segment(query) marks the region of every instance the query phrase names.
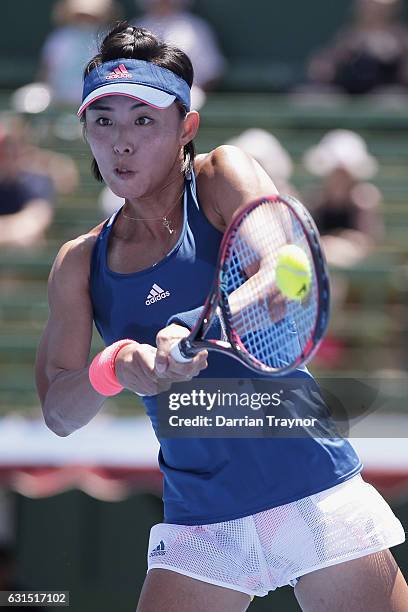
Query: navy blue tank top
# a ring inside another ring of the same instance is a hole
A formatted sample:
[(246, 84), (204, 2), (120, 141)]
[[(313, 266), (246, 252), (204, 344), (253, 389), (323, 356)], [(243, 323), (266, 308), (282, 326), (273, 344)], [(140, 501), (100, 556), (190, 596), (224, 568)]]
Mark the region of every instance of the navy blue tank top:
[[(142, 398), (160, 444), (158, 460), (163, 479), (164, 522), (179, 524), (205, 524), (235, 519), (291, 502), (331, 487), (350, 478), (363, 468), (356, 452), (347, 440), (340, 438), (159, 438), (157, 424), (157, 396)], [(106, 345), (123, 338), (131, 338), (154, 346), (157, 333), (172, 315), (198, 307), (204, 303), (211, 286), (222, 234), (210, 224), (200, 208), (196, 193), (195, 178), (192, 174), (186, 181), (184, 200), (184, 222), (178, 242), (165, 258), (153, 266), (138, 272), (121, 274), (108, 269), (108, 239), (120, 209), (106, 221), (97, 240), (92, 254), (90, 284), (95, 324)], [(201, 372), (198, 378), (257, 378), (256, 374), (228, 356), (212, 352), (209, 356), (207, 369)], [(307, 368), (296, 371), (296, 376), (310, 378)]]

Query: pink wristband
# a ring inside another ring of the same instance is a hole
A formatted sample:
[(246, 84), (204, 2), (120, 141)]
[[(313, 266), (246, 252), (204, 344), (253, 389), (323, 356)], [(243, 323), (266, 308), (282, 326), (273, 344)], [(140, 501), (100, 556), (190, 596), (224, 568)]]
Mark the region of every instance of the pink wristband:
[(89, 367), (89, 379), (92, 386), (99, 394), (106, 396), (111, 396), (116, 395), (125, 388), (118, 382), (115, 371), (115, 360), (118, 353), (123, 347), (136, 342), (129, 339), (122, 339), (107, 347), (95, 356)]

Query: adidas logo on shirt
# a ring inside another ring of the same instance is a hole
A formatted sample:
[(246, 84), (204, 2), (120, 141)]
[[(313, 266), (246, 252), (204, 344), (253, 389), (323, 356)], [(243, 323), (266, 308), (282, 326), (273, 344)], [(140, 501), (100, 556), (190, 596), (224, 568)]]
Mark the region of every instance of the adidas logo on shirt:
[(152, 287), (146, 299), (145, 303), (146, 305), (150, 305), (156, 302), (166, 298), (170, 296), (170, 292), (164, 290), (159, 286), (155, 283)]
[(165, 550), (165, 545), (163, 541), (164, 540), (161, 540), (158, 546), (154, 548), (152, 552), (150, 553), (150, 557), (159, 556), (165, 555), (166, 551)]

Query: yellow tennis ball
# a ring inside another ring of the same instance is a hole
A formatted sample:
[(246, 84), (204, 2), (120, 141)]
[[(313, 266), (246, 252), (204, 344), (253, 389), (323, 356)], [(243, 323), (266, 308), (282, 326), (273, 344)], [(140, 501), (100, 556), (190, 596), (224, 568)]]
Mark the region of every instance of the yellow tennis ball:
[(310, 262), (305, 252), (299, 247), (293, 244), (289, 244), (282, 247), (279, 251), (277, 256), (276, 275), (276, 285), (285, 297), (294, 300), (301, 300), (305, 298), (309, 292), (312, 278)]

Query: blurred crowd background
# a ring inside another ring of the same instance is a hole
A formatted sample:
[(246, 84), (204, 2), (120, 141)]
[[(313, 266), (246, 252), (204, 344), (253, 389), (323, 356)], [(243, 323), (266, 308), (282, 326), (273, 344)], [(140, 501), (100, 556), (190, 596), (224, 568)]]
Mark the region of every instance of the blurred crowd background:
[[(203, 118), (196, 148), (200, 154), (224, 143), (239, 146), (258, 160), (282, 192), (297, 196), (310, 209), (319, 228), (331, 271), (333, 302), (330, 330), (310, 368), (317, 376), (362, 377), (395, 381), (393, 408), (399, 416), (406, 414), (408, 311), (408, 0), (316, 0), (310, 4), (289, 0), (284, 3), (197, 0), (6, 0), (0, 39), (0, 435), (15, 436), (15, 453), (6, 461), (0, 448), (0, 591), (19, 584), (33, 588), (65, 588), (80, 593), (73, 610), (102, 610), (109, 600), (120, 610), (131, 610), (144, 576), (144, 557), (149, 525), (162, 519), (156, 473), (145, 470), (140, 478), (131, 469), (120, 475), (99, 470), (89, 487), (90, 472), (80, 468), (61, 477), (51, 459), (36, 461), (23, 451), (34, 428), (21, 435), (21, 424), (38, 423), (41, 413), (34, 386), (33, 366), (37, 344), (47, 316), (46, 281), (53, 260), (61, 244), (93, 227), (121, 205), (121, 201), (91, 177), (89, 156), (75, 112), (81, 96), (82, 71), (112, 22), (121, 18), (150, 29), (184, 49), (192, 59), (196, 76), (192, 102)], [(128, 418), (144, 414), (132, 395), (124, 393), (104, 406), (101, 418)], [(401, 517), (408, 518), (406, 466), (400, 466), (401, 479), (383, 483)], [(279, 610), (298, 610), (285, 588), (274, 596)], [(130, 536), (118, 528), (127, 522), (138, 526)], [(256, 601), (250, 609), (267, 609), (269, 598)], [(408, 555), (401, 553), (400, 564), (408, 570)], [(95, 333), (93, 351), (101, 349), (100, 339)], [(114, 505), (101, 499), (122, 500)], [(99, 489), (98, 478), (106, 481)]]

